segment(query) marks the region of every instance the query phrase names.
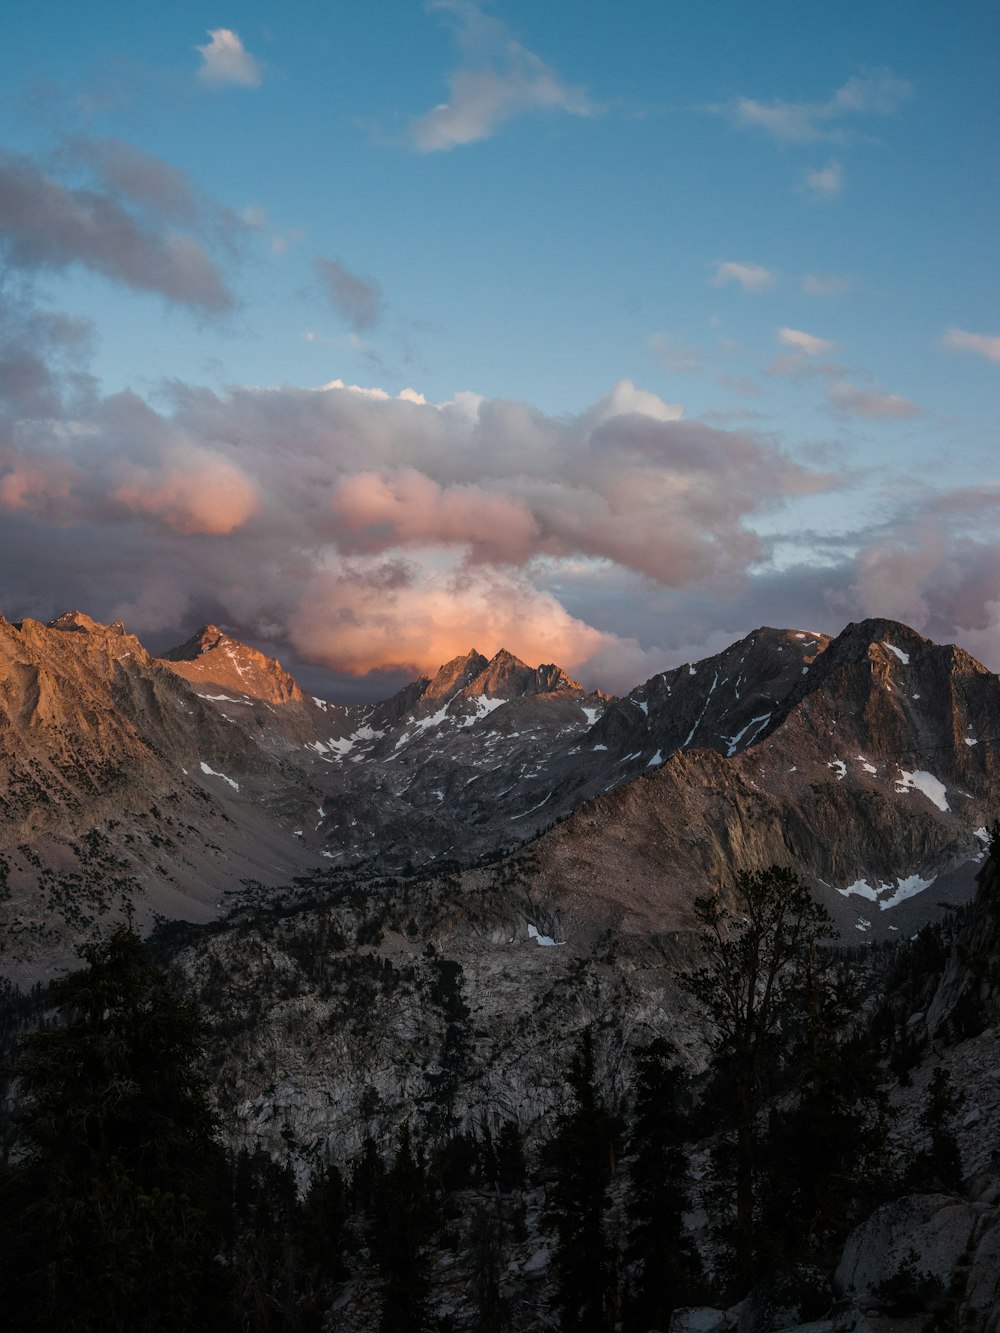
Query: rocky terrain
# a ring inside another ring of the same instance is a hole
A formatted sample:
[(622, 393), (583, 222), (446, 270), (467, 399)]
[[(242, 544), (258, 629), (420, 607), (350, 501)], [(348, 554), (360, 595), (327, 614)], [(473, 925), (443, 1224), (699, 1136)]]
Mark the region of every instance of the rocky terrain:
[(587, 691), (555, 666), (529, 667), (502, 650), (491, 661), (473, 650), (379, 704), (343, 706), (305, 693), (277, 662), (211, 625), (157, 660), (121, 625), (103, 626), (73, 611), (49, 624), (0, 622), (0, 842), (6, 895), (0, 907), (4, 967), (24, 977), (71, 957), (73, 944), (107, 913), (206, 919), (245, 881), (276, 885), (323, 866), (402, 874), (443, 861), (474, 867), (537, 838), (533, 892), (554, 928), (595, 938), (606, 928), (656, 933), (683, 928), (694, 893), (723, 885), (735, 869), (788, 863), (807, 876), (846, 934), (862, 938), (907, 932), (971, 892), (971, 877), (1000, 797), (995, 731), (1000, 702), (998, 679), (960, 649), (935, 645), (896, 622), (866, 621), (831, 639), (802, 631), (762, 629), (713, 658), (656, 676), (620, 700)]
[[(346, 1173), (369, 1142), (389, 1159), (404, 1125), (418, 1146), (481, 1140), (515, 1126), (530, 1168), (513, 1195), (466, 1184), (451, 1198), (452, 1225), (427, 1253), (435, 1310), (455, 1328), (476, 1328), (474, 1227), (486, 1208), (503, 1218), (503, 1301), (512, 1330), (558, 1326), (547, 1152), (568, 1096), (564, 1071), (584, 1032), (593, 1038), (596, 1080), (606, 1107), (627, 1123), (635, 1112), (634, 1051), (660, 1036), (672, 1041), (697, 1104), (712, 1052), (706, 1017), (678, 979), (699, 960), (692, 901), (707, 890), (730, 894), (737, 871), (791, 865), (829, 908), (866, 989), (865, 1019), (879, 1032), (901, 1190), (858, 1224), (828, 1275), (830, 1316), (803, 1324), (797, 1304), (756, 1290), (735, 1306), (674, 1314), (673, 1331), (788, 1328), (916, 1333), (932, 1318), (982, 1333), (1000, 1328), (1000, 1168), (995, 1149), (1000, 1103), (1000, 870), (989, 860), (974, 905), (963, 909), (995, 832), (1000, 681), (957, 647), (935, 645), (897, 622), (865, 621), (834, 637), (765, 628), (713, 658), (657, 676), (620, 700), (587, 691), (556, 667), (470, 652), (379, 704), (345, 707), (305, 693), (277, 662), (211, 625), (158, 660), (124, 629), (69, 612), (50, 625), (0, 622), (0, 838), (4, 972), (28, 980), (68, 964), (75, 943), (125, 915), (152, 926), (155, 953), (206, 1016), (213, 1096), (229, 1151), (287, 1167), (301, 1193), (333, 1163)], [(939, 1068), (964, 1095), (956, 1126), (962, 1187), (905, 1189), (907, 1163), (924, 1141), (926, 1104)], [(331, 1326), (366, 1333), (378, 1325), (378, 1289), (358, 1255), (332, 1299)], [(710, 1269), (716, 1257), (710, 1198), (701, 1194), (712, 1137), (686, 1145), (694, 1205), (687, 1224)], [(611, 1231), (626, 1228), (628, 1189), (618, 1171), (609, 1197)]]

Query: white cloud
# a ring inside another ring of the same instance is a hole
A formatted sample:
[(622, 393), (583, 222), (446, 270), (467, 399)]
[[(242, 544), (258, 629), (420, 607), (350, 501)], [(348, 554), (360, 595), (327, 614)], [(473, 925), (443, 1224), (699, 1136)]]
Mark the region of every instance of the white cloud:
[(942, 345), (951, 350), (975, 354), (994, 362), (1000, 363), (1000, 335), (988, 335), (974, 333), (951, 327), (942, 338)]
[(741, 97), (721, 110), (728, 110), (740, 127), (760, 130), (783, 143), (806, 143), (819, 141), (846, 142), (848, 135), (841, 123), (848, 118), (869, 115), (891, 115), (900, 109), (912, 92), (911, 84), (885, 68), (852, 77), (825, 102), (786, 102), (780, 99), (765, 101)]
[(667, 403), (654, 393), (637, 387), (631, 380), (625, 379), (616, 383), (610, 393), (597, 402), (588, 415), (588, 421), (605, 422), (622, 415), (639, 414), (660, 422), (680, 421), (683, 417), (683, 409), (680, 405)]
[(658, 364), (668, 373), (679, 374), (697, 373), (701, 366), (701, 354), (696, 348), (675, 342), (660, 333), (655, 333), (648, 339), (648, 345)]
[(260, 87), (262, 75), (259, 63), (245, 48), (239, 36), (235, 31), (224, 28), (209, 30), (210, 43), (195, 48), (203, 58), (203, 63), (198, 72), (198, 78), (207, 85), (217, 87), (229, 85), (250, 88)]
[(498, 20), (484, 15), (476, 4), (437, 3), (431, 7), (449, 14), (457, 21), (459, 43), (469, 52), (469, 63), (448, 76), (449, 99), (412, 120), (409, 133), (415, 149), (426, 154), (488, 139), (506, 122), (532, 110), (559, 110), (575, 116), (592, 116), (600, 110), (583, 88), (567, 85), (543, 60), (511, 37), (506, 26)]
[(719, 286), (735, 282), (746, 292), (761, 292), (773, 286), (776, 280), (776, 274), (761, 265), (729, 261), (720, 261), (715, 264), (715, 273), (712, 279), (713, 285)]
[(905, 398), (879, 390), (864, 390), (845, 381), (839, 381), (830, 385), (829, 396), (832, 407), (840, 414), (876, 421), (883, 421), (911, 419), (922, 414), (923, 410), (920, 406)]
[(777, 331), (776, 340), (780, 345), (790, 347), (803, 354), (812, 357), (829, 353), (834, 349), (835, 343), (800, 330), (793, 329), (788, 327), (782, 327)]
[(802, 188), (816, 202), (830, 201), (840, 195), (844, 185), (844, 175), (842, 166), (839, 162), (831, 161), (823, 168), (814, 169), (806, 172)]
[(823, 297), (840, 295), (850, 289), (853, 284), (851, 279), (843, 275), (831, 274), (815, 274), (811, 273), (803, 276), (802, 281), (802, 289), (805, 295)]

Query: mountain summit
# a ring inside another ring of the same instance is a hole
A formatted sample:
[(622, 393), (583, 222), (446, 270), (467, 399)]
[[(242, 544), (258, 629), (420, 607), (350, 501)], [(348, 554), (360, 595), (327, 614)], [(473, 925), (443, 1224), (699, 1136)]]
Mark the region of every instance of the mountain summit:
[(249, 697), (273, 704), (301, 702), (306, 696), (293, 678), (277, 661), (227, 634), (216, 625), (209, 623), (184, 643), (162, 654), (161, 659), (175, 672), (195, 685)]

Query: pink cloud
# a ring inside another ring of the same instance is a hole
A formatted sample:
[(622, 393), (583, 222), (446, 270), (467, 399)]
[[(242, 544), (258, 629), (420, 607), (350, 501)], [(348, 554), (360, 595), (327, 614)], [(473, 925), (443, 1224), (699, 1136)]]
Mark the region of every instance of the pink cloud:
[(382, 551), (397, 546), (445, 544), (468, 546), (475, 560), (522, 564), (537, 545), (540, 529), (526, 505), (520, 500), (469, 485), (443, 487), (412, 467), (391, 474), (363, 472), (344, 478), (330, 503), (337, 523), (338, 544), (351, 550)]
[(503, 647), (531, 664), (552, 660), (570, 669), (608, 647), (615, 640), (569, 614), (554, 596), (538, 589), (518, 574), (486, 569), (462, 570), (446, 560), (429, 556), (408, 564), (402, 577), (398, 566), (361, 558), (334, 573), (318, 575), (306, 590), (290, 622), (291, 637), (297, 649), (307, 658), (356, 675), (401, 667), (428, 674), (441, 664), (474, 648), (490, 656)]
[(124, 479), (113, 492), (113, 498), (130, 512), (158, 519), (176, 532), (187, 534), (226, 535), (243, 526), (260, 508), (260, 500), (255, 487), (243, 472), (223, 457), (204, 450), (191, 450), (184, 452), (178, 451), (163, 464), (152, 468), (130, 463), (123, 466)]

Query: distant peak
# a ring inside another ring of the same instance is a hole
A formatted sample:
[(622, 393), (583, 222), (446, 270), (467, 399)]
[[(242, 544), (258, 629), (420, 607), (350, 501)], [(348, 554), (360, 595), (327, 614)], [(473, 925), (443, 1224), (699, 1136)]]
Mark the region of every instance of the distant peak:
[(66, 632), (90, 633), (101, 632), (111, 633), (117, 635), (124, 635), (126, 631), (123, 622), (119, 620), (107, 625), (97, 621), (88, 615), (78, 610), (68, 610), (48, 623), (48, 628)]

